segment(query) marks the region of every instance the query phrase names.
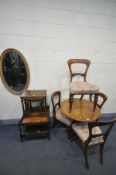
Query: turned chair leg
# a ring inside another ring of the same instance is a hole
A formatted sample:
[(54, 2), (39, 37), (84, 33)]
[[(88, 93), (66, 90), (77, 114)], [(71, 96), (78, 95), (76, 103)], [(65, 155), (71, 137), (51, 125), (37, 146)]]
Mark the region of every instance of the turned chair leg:
[(53, 119), (52, 128), (54, 128), (56, 126), (57, 122), (57, 121), (54, 116)]
[(23, 142), (23, 138), (21, 125), (19, 123), (18, 127), (19, 126), (20, 138), (21, 142)]
[(84, 145), (84, 155), (86, 166), (87, 169), (89, 169), (88, 154), (88, 145)]
[(71, 127), (70, 126), (68, 132), (67, 136), (68, 134), (68, 138), (72, 143), (74, 139), (74, 134), (75, 136), (74, 132), (73, 132)]
[(82, 100), (84, 96), (85, 95), (81, 95), (80, 100)]
[(103, 153), (104, 147), (104, 143), (101, 143), (100, 146), (100, 163), (103, 164)]
[(69, 112), (71, 112), (72, 108), (73, 99), (73, 95), (71, 93), (69, 96)]
[(98, 95), (96, 94), (95, 93), (94, 101), (93, 112), (95, 112), (96, 107), (98, 99)]

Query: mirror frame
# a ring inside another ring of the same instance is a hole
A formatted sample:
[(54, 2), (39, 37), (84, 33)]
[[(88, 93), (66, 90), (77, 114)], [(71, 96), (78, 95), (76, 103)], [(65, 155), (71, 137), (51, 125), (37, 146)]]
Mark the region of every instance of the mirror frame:
[[(7, 48), (9, 49), (5, 49), (2, 53), (0, 57), (0, 71), (1, 79), (4, 85), (12, 94), (19, 95), (23, 93), (23, 91), (24, 91), (28, 88), (30, 80), (30, 76), (29, 67), (27, 62), (25, 58), (22, 54), (21, 52), (16, 49), (12, 48)], [(27, 75), (27, 78), (26, 83), (23, 89), (19, 91), (16, 91), (11, 88), (10, 87), (4, 77), (3, 70), (3, 61), (5, 57), (4, 56), (10, 51), (15, 51), (21, 58), (25, 66), (26, 71)]]

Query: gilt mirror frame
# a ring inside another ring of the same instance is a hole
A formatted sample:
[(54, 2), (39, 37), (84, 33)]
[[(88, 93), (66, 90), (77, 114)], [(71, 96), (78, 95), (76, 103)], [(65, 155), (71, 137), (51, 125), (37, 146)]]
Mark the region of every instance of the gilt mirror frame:
[[(18, 95), (22, 94), (28, 87), (29, 85), (30, 80), (30, 76), (29, 67), (27, 62), (25, 58), (21, 52), (16, 49), (12, 48), (7, 48), (9, 49), (4, 50), (1, 55), (0, 58), (0, 71), (1, 79), (4, 85), (7, 89), (8, 90), (13, 94)], [(10, 86), (7, 82), (4, 75), (4, 69), (3, 64), (6, 57), (4, 56), (7, 56), (8, 53), (12, 52), (10, 53), (16, 52), (14, 53), (18, 55), (18, 59), (21, 59), (21, 62), (25, 64), (24, 65), (26, 75), (24, 76), (26, 76), (25, 80), (26, 78), (25, 82), (26, 81), (23, 88), (19, 90), (16, 90), (12, 88), (14, 87), (10, 87)]]

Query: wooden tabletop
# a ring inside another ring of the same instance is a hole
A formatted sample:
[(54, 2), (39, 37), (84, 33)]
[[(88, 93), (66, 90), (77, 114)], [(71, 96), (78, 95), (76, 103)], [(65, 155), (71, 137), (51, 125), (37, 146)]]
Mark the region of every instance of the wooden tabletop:
[(89, 121), (93, 121), (99, 118), (100, 116), (100, 110), (98, 106), (97, 105), (95, 111), (93, 111), (93, 103), (87, 100), (82, 100), (75, 98), (74, 97), (72, 106), (72, 110), (73, 111), (69, 112), (69, 100), (66, 100), (61, 103), (61, 109), (62, 111), (67, 117), (76, 121), (84, 121), (82, 122)]

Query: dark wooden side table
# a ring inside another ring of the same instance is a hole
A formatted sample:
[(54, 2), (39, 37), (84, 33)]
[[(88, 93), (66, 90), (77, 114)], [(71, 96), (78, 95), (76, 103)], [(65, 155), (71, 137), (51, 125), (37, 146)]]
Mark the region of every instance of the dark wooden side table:
[(48, 137), (50, 140), (50, 127), (49, 112), (49, 108), (46, 104), (46, 94), (47, 94), (46, 90), (27, 90), (24, 97), (23, 95), (21, 98), (23, 113), (23, 115), (20, 121), (19, 122), (20, 138), (22, 142), (24, 139), (35, 138)]

